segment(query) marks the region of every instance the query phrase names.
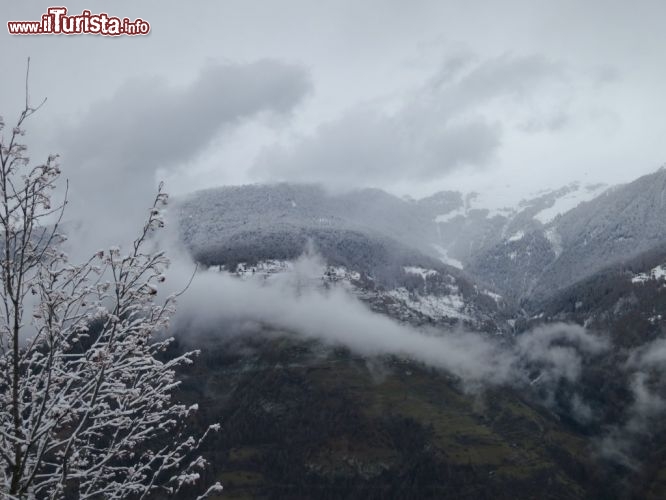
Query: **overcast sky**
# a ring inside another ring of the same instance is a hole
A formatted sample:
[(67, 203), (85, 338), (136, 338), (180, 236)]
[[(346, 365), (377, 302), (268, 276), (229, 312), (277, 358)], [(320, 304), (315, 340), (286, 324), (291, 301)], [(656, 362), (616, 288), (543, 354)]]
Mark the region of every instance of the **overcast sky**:
[(176, 195), (216, 185), (266, 181), (319, 181), (338, 188), (374, 186), (402, 195), (423, 196), (442, 189), (508, 190), (517, 197), (573, 181), (618, 183), (655, 170), (666, 161), (666, 28), (666, 5), (663, 1), (567, 0), (486, 1), (310, 0), (166, 2), (162, 1), (66, 2), (70, 14), (87, 10), (149, 21), (153, 30), (148, 36), (111, 38), (91, 35), (67, 36), (10, 36), (4, 27), (5, 21), (40, 19), (50, 2), (3, 1), (1, 47), (0, 112), (9, 122), (22, 102), (25, 58), (32, 57), (31, 92), (33, 101), (48, 95), (48, 103), (31, 125), (32, 150), (61, 152), (63, 168), (79, 198), (105, 206), (117, 200), (138, 197), (159, 178), (167, 181), (167, 189)]

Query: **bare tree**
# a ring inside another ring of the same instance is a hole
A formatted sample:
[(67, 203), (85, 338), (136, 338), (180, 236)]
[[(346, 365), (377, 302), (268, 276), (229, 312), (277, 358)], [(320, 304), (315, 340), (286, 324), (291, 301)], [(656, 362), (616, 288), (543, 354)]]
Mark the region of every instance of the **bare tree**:
[[(172, 393), (178, 383), (175, 369), (192, 361), (195, 351), (168, 360), (164, 353), (171, 341), (160, 338), (174, 309), (174, 295), (159, 303), (155, 297), (169, 260), (155, 247), (151, 233), (162, 226), (161, 209), (168, 198), (160, 186), (140, 235), (126, 253), (117, 248), (99, 251), (82, 265), (71, 264), (61, 247), (66, 238), (60, 231), (66, 200), (53, 207), (50, 196), (61, 173), (55, 156), (49, 156), (46, 162), (32, 167), (22, 140), (25, 122), (39, 107), (30, 107), (26, 76), (26, 103), (15, 126), (7, 134), (0, 118), (0, 277), (2, 284), (0, 299), (0, 498), (145, 498), (161, 492), (176, 493), (184, 486), (197, 481), (206, 461), (196, 453), (200, 442), (215, 426), (198, 438), (187, 435), (186, 418), (197, 409), (173, 402)], [(205, 496), (222, 488), (217, 484), (208, 489)]]

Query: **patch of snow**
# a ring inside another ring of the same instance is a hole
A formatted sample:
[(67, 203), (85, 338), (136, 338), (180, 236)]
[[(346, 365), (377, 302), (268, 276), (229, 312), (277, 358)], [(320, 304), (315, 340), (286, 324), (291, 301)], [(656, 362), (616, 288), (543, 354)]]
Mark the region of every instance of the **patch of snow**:
[(500, 303), (503, 299), (501, 295), (487, 290), (483, 290), (482, 293), (494, 299), (496, 303)]
[(459, 216), (464, 216), (467, 214), (467, 210), (463, 207), (451, 211), (447, 213), (436, 216), (435, 222), (440, 223), (445, 223), (450, 221), (454, 219)]
[(553, 205), (537, 213), (534, 218), (543, 224), (547, 224), (554, 220), (559, 215), (566, 213), (584, 202), (589, 201), (595, 198), (608, 188), (606, 185), (595, 185), (593, 186), (577, 187), (565, 195), (557, 199)]
[(436, 319), (447, 318), (470, 319), (468, 315), (463, 312), (465, 305), (462, 296), (458, 294), (440, 296), (428, 295), (423, 296), (411, 293), (406, 289), (401, 287), (387, 292), (386, 291), (385, 295), (399, 301), (407, 307), (424, 315)]
[[(342, 266), (323, 266), (316, 269), (310, 269), (308, 275), (303, 275), (304, 270), (299, 268), (298, 262), (279, 260), (265, 260), (253, 265), (239, 263), (233, 271), (225, 271), (243, 280), (258, 280), (263, 283), (270, 283), (276, 280), (288, 280), (283, 283), (289, 283), (290, 278), (295, 277), (295, 283), (300, 287), (308, 287), (330, 286), (341, 287), (362, 299), (383, 298), (390, 299), (397, 308), (404, 308), (434, 319), (455, 319), (472, 320), (471, 316), (465, 312), (466, 306), (459, 288), (453, 284), (446, 287), (448, 293), (444, 295), (421, 294), (412, 292), (403, 287), (385, 291), (369, 291), (360, 285), (361, 274)], [(415, 266), (405, 266), (405, 272), (421, 276), (425, 279), (438, 274), (438, 271)], [(502, 298), (498, 295), (488, 292), (483, 292), (498, 300)]]
[(422, 267), (407, 266), (403, 268), (406, 273), (410, 274), (419, 275), (425, 280), (429, 277), (439, 274), (436, 270), (421, 268)]
[(666, 278), (666, 264), (654, 268), (648, 273), (641, 273), (635, 276), (631, 279), (632, 283), (643, 283), (651, 279), (659, 280)]
[(246, 263), (239, 263), (233, 273), (239, 276), (244, 277), (252, 275), (267, 276), (278, 273), (289, 271), (293, 269), (293, 263), (289, 261), (270, 259), (269, 260), (261, 261), (254, 265), (249, 265)]
[(501, 208), (488, 208), (488, 213), (486, 217), (489, 219), (491, 219), (497, 216), (508, 218), (515, 213), (515, 209), (507, 207), (503, 207)]
[(557, 231), (556, 228), (552, 227), (545, 231), (544, 235), (551, 244), (551, 246), (557, 258), (560, 256), (563, 250), (562, 244), (561, 237)]
[(517, 212), (515, 191), (509, 186), (501, 187), (494, 186), (494, 187), (483, 192), (476, 192), (468, 193), (465, 197), (465, 203), (468, 211), (473, 210), (487, 210), (486, 218), (491, 219), (497, 216), (507, 217), (508, 218)]
[(435, 248), (439, 254), (439, 257), (442, 262), (446, 264), (459, 269), (463, 269), (463, 265), (462, 262), (448, 255), (448, 251), (439, 245), (434, 244), (432, 248)]
[[(293, 261), (270, 259), (251, 265), (244, 263), (239, 263), (231, 273), (243, 279), (258, 278), (267, 280), (275, 276), (292, 272), (298, 272), (303, 273), (303, 269), (297, 269)], [(315, 283), (323, 281), (334, 282), (347, 281), (345, 282), (360, 281), (361, 277), (360, 273), (356, 271), (350, 270), (342, 266), (326, 266), (326, 267), (309, 270), (305, 278)]]
[(508, 241), (512, 242), (514, 241), (518, 241), (524, 238), (525, 234), (524, 231), (518, 231), (510, 237), (509, 236)]
[(350, 280), (355, 281), (359, 281), (361, 277), (360, 273), (356, 271), (351, 271), (346, 268), (342, 266), (328, 266), (324, 276), (327, 280), (331, 281)]
[(434, 219), (438, 223), (446, 223), (460, 216), (464, 217), (468, 216), (471, 211), (487, 211), (485, 216), (488, 220), (498, 216), (507, 218), (516, 213), (516, 209), (504, 205), (500, 205), (504, 200), (500, 201), (487, 199), (477, 192), (465, 194), (465, 199), (464, 206), (443, 214), (439, 215)]
[(656, 324), (662, 320), (662, 315), (660, 314), (656, 315), (655, 315), (648, 318), (648, 321), (652, 324)]

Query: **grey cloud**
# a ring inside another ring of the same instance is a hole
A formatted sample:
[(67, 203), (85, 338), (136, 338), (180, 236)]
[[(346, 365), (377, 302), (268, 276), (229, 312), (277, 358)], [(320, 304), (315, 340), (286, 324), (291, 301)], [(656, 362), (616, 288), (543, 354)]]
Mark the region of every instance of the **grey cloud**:
[(345, 183), (362, 182), (368, 178), (374, 178), (384, 175), (393, 175), (406, 166), (410, 156), (410, 145), (403, 140), (403, 134), (396, 122), (383, 116), (374, 109), (359, 109), (348, 113), (339, 120), (321, 125), (313, 138), (303, 139), (294, 150), (278, 146), (263, 150), (258, 159), (255, 169), (262, 175), (272, 179), (289, 180), (331, 181), (337, 178)]
[[(344, 2), (356, 15), (336, 2), (315, 3), (296, 0), (268, 6), (257, 2), (201, 2), (195, 10), (184, 4), (165, 9), (155, 2), (148, 5), (121, 0), (113, 3), (116, 14), (149, 19), (155, 28), (147, 38), (110, 40), (99, 37), (11, 37), (4, 32), (6, 49), (0, 56), (8, 73), (19, 73), (18, 78), (3, 78), (0, 99), (4, 114), (22, 94), (21, 72), (27, 55), (33, 55), (34, 96), (49, 95), (48, 111), (76, 112), (118, 85), (130, 75), (159, 74), (182, 81), (194, 78), (201, 61), (222, 56), (246, 60), (267, 57), (305, 62), (317, 79), (318, 93), (311, 101), (304, 120), (295, 124), (296, 133), (310, 132), (314, 124), (352, 109), (360, 101), (388, 96), (406, 99), (404, 111), (422, 96), (428, 113), (416, 121), (450, 125), (447, 109), (461, 109), (467, 121), (499, 125), (495, 148), (480, 144), (486, 154), (423, 171), (431, 173), (430, 181), (465, 164), (488, 169), (495, 166), (500, 177), (510, 168), (515, 174), (514, 186), (539, 183), (533, 188), (544, 189), (546, 182), (565, 184), (581, 176), (580, 166), (584, 164), (586, 173), (609, 184), (629, 180), (627, 172), (648, 172), (661, 160), (660, 139), (664, 134), (664, 105), (659, 97), (665, 78), (663, 59), (666, 33), (659, 25), (665, 14), (665, 3), (649, 0), (639, 10), (628, 2), (606, 1), (551, 3), (534, 10), (527, 2), (457, 2), (420, 1), (418, 6), (397, 2)], [(298, 147), (283, 149), (285, 158), (273, 165), (270, 156), (261, 163), (263, 177), (279, 178), (292, 169), (300, 178), (317, 177), (335, 178), (335, 173), (318, 173)], [(377, 176), (373, 171), (359, 177), (374, 185), (389, 183), (394, 190), (431, 190), (431, 184), (414, 185), (409, 170), (416, 164), (427, 161), (417, 156), (404, 167)], [(270, 139), (251, 132), (244, 137), (242, 151), (234, 157), (221, 147), (218, 156), (246, 166), (237, 156), (252, 160)], [(43, 12), (49, 3), (6, 2), (6, 19), (31, 19)], [(207, 170), (211, 183), (253, 181), (245, 176), (232, 177), (213, 167)], [(183, 191), (205, 183), (182, 175)], [(87, 2), (72, 0), (69, 9), (81, 12)], [(537, 158), (540, 166), (539, 182), (532, 179)], [(399, 61), (416, 57), (416, 63), (408, 68)], [(505, 109), (489, 111), (501, 102), (510, 103)], [(396, 96), (411, 84), (411, 95)], [(506, 133), (516, 119), (517, 133)], [(524, 134), (553, 135), (532, 139)], [(104, 135), (87, 136), (104, 143)], [(407, 118), (396, 118), (408, 128)], [(321, 149), (330, 154), (323, 138)], [(565, 97), (574, 95), (574, 103), (568, 103)], [(415, 143), (416, 139), (405, 137), (404, 142)], [(559, 91), (559, 100), (549, 101)], [(522, 55), (532, 50), (537, 56)], [(183, 152), (189, 145), (180, 142)]]
[[(311, 136), (301, 137), (293, 144), (272, 146), (264, 149), (254, 165), (253, 172), (264, 179), (280, 180), (318, 181), (343, 187), (352, 184), (380, 186), (405, 180), (437, 180), (462, 167), (482, 168), (492, 163), (501, 147), (503, 130), (513, 127), (524, 132), (555, 131), (565, 126), (568, 121), (566, 106), (573, 90), (566, 66), (537, 55), (521, 57), (508, 55), (482, 60), (472, 54), (460, 53), (446, 59), (438, 71), (420, 86), (406, 95), (401, 108), (393, 114), (383, 111), (378, 104), (365, 105), (349, 111), (336, 120), (321, 125)], [(536, 101), (542, 102), (541, 92), (552, 97), (550, 106), (536, 105)]]
[(594, 81), (598, 86), (602, 86), (608, 83), (614, 83), (621, 80), (622, 76), (620, 71), (616, 67), (608, 65), (603, 65), (597, 67), (593, 69), (592, 74)]
[(94, 160), (107, 162), (110, 156), (120, 163), (115, 168), (133, 169), (138, 168), (154, 170), (156, 166), (170, 166), (191, 158), (207, 145), (223, 126), (230, 125), (264, 111), (289, 112), (310, 90), (309, 78), (302, 68), (266, 60), (249, 64), (232, 64), (209, 66), (188, 87), (170, 87), (165, 80), (155, 78), (127, 82), (111, 99), (93, 104), (84, 119), (71, 130), (63, 132), (65, 148), (70, 157), (85, 164)]
[(484, 60), (461, 78), (458, 82), (458, 94), (468, 98), (461, 104), (465, 106), (500, 96), (510, 96), (514, 98), (524, 98), (539, 90), (540, 85), (554, 81), (563, 81), (567, 79), (565, 66), (561, 63), (555, 62), (538, 55), (534, 55), (519, 57), (507, 54), (498, 57)]
[(554, 132), (565, 128), (571, 121), (571, 117), (566, 112), (556, 111), (553, 114), (544, 116), (535, 116), (528, 119), (518, 125), (518, 128), (522, 131), (529, 133), (534, 133), (546, 131)]
[(422, 116), (413, 121), (404, 113), (394, 117), (386, 116), (378, 110), (366, 109), (350, 111), (340, 119), (320, 126), (313, 137), (304, 138), (294, 147), (273, 146), (263, 150), (254, 167), (254, 172), (262, 177), (275, 180), (319, 181), (336, 187), (352, 185), (381, 185), (388, 181), (417, 178), (427, 180), (442, 177), (453, 169), (469, 165), (480, 166), (487, 164), (500, 145), (501, 126), (477, 117), (456, 121), (443, 121), (433, 128), (429, 128)]
[(477, 57), (473, 54), (469, 52), (460, 52), (447, 57), (446, 56), (440, 68), (432, 78), (430, 84), (435, 88), (440, 88), (445, 85), (448, 84), (461, 74), (464, 70), (477, 61)]
[(437, 177), (452, 169), (468, 165), (479, 166), (487, 165), (492, 160), (494, 152), (500, 147), (501, 126), (497, 123), (490, 123), (479, 119), (465, 123), (457, 124), (445, 127), (440, 133), (433, 137), (429, 137), (423, 145), (426, 152), (423, 168), (418, 174), (426, 179)]
[(497, 117), (504, 127), (514, 126), (523, 132), (556, 131), (567, 124), (571, 99), (575, 92), (575, 85), (570, 71), (564, 63), (550, 60), (540, 55), (518, 56), (506, 54), (480, 61), (472, 56), (465, 57), (465, 66), (471, 68), (466, 72), (461, 72), (457, 78), (450, 78), (449, 64), (445, 65), (428, 83), (417, 99), (422, 104), (414, 107), (413, 113), (426, 113), (428, 109), (438, 109), (437, 117), (464, 115), (470, 112), (484, 112), (485, 108), (496, 104), (503, 105), (502, 115)]
[[(94, 103), (79, 122), (59, 132), (62, 156), (71, 184), (73, 204), (67, 216), (83, 220), (84, 226), (97, 236), (104, 232), (103, 242), (114, 241), (125, 234), (129, 223), (138, 223), (144, 215), (156, 187), (155, 175), (158, 168), (180, 168), (198, 156), (220, 132), (263, 113), (288, 114), (312, 90), (308, 75), (303, 68), (269, 60), (246, 64), (209, 65), (188, 86), (176, 87), (159, 78), (127, 81), (111, 98)], [(94, 226), (104, 225), (103, 231), (98, 231)]]

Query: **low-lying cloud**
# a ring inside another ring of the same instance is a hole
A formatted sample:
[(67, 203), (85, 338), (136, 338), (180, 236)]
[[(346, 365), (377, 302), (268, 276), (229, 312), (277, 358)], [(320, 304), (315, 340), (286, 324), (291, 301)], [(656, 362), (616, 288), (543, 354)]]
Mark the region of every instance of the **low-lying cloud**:
[(602, 456), (636, 470), (640, 465), (640, 461), (636, 455), (637, 451), (637, 445), (650, 438), (655, 429), (662, 427), (663, 416), (666, 411), (666, 345), (666, 339), (659, 338), (631, 351), (625, 364), (621, 368), (628, 380), (629, 390), (632, 399), (627, 406), (622, 423), (611, 426), (607, 433), (600, 439), (599, 446)]
[(447, 371), (460, 378), (467, 388), (478, 388), (485, 385), (530, 384), (530, 374), (536, 370), (542, 374), (542, 381), (576, 380), (580, 374), (583, 357), (599, 354), (608, 348), (608, 343), (577, 325), (554, 324), (541, 327), (523, 335), (516, 344), (503, 342), (488, 335), (456, 329), (452, 331), (421, 330), (398, 322), (384, 315), (372, 311), (343, 286), (328, 288), (312, 285), (324, 272), (316, 258), (302, 257), (291, 272), (268, 280), (261, 277), (242, 279), (214, 270), (201, 271), (180, 301), (179, 310), (173, 322), (173, 329), (178, 335), (195, 343), (205, 341), (206, 335), (239, 335), (253, 330), (247, 325), (257, 325), (255, 331), (266, 325), (331, 345), (345, 346), (361, 356), (399, 355)]

